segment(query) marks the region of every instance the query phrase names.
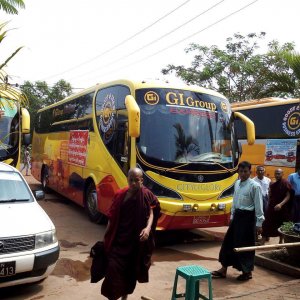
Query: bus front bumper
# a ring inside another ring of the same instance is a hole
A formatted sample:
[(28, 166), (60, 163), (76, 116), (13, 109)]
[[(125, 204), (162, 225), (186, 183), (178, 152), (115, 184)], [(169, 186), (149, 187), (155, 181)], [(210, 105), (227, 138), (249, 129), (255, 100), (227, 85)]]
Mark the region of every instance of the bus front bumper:
[(215, 227), (228, 226), (230, 219), (230, 213), (225, 213), (225, 212), (218, 214), (191, 214), (193, 215), (188, 214), (184, 215), (180, 212), (172, 215), (167, 214), (163, 212), (158, 221), (157, 230), (166, 230), (183, 229), (206, 228), (211, 227)]

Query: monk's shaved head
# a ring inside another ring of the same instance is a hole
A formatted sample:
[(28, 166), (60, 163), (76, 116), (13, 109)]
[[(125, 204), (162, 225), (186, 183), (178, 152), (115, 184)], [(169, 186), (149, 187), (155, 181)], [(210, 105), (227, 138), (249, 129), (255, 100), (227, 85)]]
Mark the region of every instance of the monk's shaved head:
[(140, 177), (143, 177), (143, 174), (141, 169), (137, 168), (131, 168), (128, 172), (128, 177), (131, 175), (136, 175)]
[(276, 180), (277, 181), (281, 180), (283, 175), (283, 170), (279, 168), (275, 170), (274, 175), (274, 176)]
[(129, 189), (131, 192), (135, 192), (139, 190), (142, 186), (143, 180), (143, 173), (141, 169), (137, 168), (131, 168), (128, 173), (128, 177), (127, 177), (129, 188)]

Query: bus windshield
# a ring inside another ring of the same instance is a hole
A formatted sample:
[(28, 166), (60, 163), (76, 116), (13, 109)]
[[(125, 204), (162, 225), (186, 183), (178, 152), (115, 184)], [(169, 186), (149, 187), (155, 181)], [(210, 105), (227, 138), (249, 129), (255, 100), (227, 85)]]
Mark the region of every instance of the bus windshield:
[(138, 149), (145, 157), (175, 164), (182, 164), (216, 163), (223, 164), (235, 162), (236, 158), (237, 152), (233, 129), (230, 117), (231, 112), (228, 100), (207, 94), (183, 90), (157, 89), (143, 89), (136, 91), (136, 99), (140, 107), (141, 113), (141, 135), (137, 142)]
[(0, 98), (0, 114), (1, 112), (0, 119), (0, 153), (1, 161), (10, 155), (17, 149), (18, 145), (19, 138), (18, 126), (19, 123), (17, 102), (13, 100), (2, 98)]

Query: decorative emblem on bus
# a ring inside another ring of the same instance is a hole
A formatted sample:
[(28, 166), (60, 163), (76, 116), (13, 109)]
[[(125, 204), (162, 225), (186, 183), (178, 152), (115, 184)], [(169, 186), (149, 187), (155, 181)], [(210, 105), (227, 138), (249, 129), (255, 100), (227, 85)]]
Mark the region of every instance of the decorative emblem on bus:
[(144, 99), (147, 104), (151, 105), (155, 105), (159, 102), (159, 98), (158, 94), (152, 91), (147, 92), (144, 96)]
[(220, 104), (221, 108), (223, 112), (228, 113), (228, 107), (227, 103), (222, 101)]
[(102, 132), (106, 133), (112, 126), (114, 122), (115, 115), (114, 110), (115, 112), (115, 102), (114, 95), (110, 94), (108, 94), (105, 98), (102, 107), (102, 113), (100, 117), (100, 121), (99, 121)]
[(300, 134), (300, 105), (296, 105), (292, 107), (285, 113), (285, 114), (283, 118), (282, 127), (284, 132), (289, 136), (294, 137), (298, 137)]
[(203, 182), (204, 178), (204, 176), (202, 175), (198, 175), (197, 179), (198, 179), (199, 182)]

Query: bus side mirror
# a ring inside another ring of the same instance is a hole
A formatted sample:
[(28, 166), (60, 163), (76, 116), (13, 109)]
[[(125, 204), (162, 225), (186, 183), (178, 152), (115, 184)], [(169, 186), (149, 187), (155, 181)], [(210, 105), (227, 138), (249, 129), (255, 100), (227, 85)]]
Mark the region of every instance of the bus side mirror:
[(242, 146), (241, 142), (238, 142), (238, 150), (240, 157), (242, 154)]
[(125, 105), (128, 112), (128, 121), (129, 125), (128, 127), (129, 135), (130, 137), (134, 137), (136, 138), (140, 136), (140, 109), (135, 100), (133, 96), (129, 95), (127, 95), (125, 99)]
[(22, 125), (22, 129), (21, 129), (23, 134), (31, 133), (30, 132), (30, 116), (28, 110), (25, 108), (21, 108)]
[(234, 112), (234, 117), (241, 119), (245, 124), (246, 126), (247, 137), (247, 141), (249, 145), (253, 145), (255, 142), (255, 127), (253, 122), (247, 117), (243, 114), (239, 112)]
[(27, 146), (31, 144), (31, 134), (29, 133), (25, 134), (23, 136), (23, 143), (22, 144), (26, 146)]

